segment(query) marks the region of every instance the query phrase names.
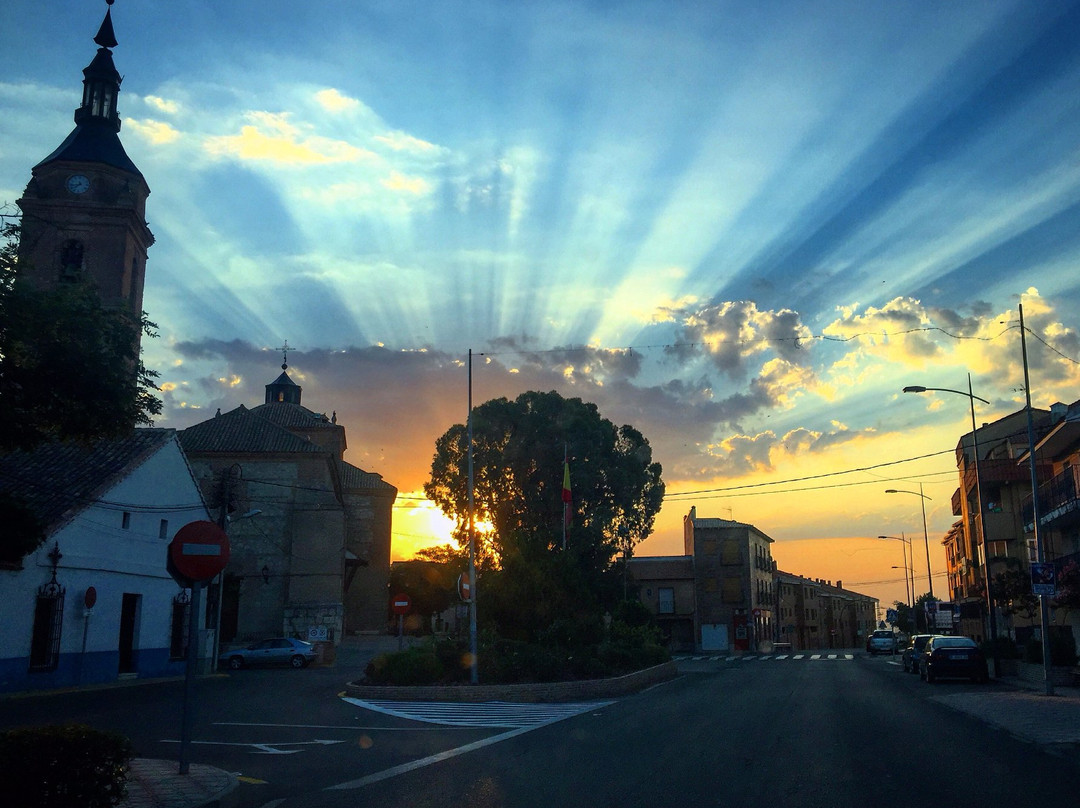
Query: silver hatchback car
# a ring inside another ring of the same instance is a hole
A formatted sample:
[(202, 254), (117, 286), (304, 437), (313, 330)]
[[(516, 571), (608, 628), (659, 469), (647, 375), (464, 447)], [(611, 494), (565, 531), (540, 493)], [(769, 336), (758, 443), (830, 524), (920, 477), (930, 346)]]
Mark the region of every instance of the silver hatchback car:
[(219, 661), (235, 671), (250, 665), (265, 665), (284, 664), (298, 669), (305, 667), (317, 658), (314, 645), (305, 641), (289, 638), (270, 638), (255, 643), (245, 648), (227, 651), (219, 654)]

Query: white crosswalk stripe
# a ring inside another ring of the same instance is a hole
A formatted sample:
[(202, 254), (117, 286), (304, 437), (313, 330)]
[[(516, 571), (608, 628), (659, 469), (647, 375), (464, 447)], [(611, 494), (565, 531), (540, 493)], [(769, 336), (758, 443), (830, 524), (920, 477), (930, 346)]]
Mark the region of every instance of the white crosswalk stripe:
[(673, 661), (680, 662), (692, 661), (697, 662), (703, 661), (722, 662), (777, 661), (850, 661), (854, 659), (854, 655), (849, 653), (819, 653), (809, 654), (800, 653), (796, 654), (764, 655), (749, 654), (722, 657), (716, 656), (672, 656)]
[(543, 703), (535, 704), (500, 702), (467, 703), (461, 702), (412, 702), (377, 700), (364, 700), (347, 697), (343, 700), (365, 709), (396, 717), (448, 726), (490, 727), (497, 728), (517, 728), (537, 726), (558, 721), (610, 705), (614, 701), (604, 701), (569, 703)]

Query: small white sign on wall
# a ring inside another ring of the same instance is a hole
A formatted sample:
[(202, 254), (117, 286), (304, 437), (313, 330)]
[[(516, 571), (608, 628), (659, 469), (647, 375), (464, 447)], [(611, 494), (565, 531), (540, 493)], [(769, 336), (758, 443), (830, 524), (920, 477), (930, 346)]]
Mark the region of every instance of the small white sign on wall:
[(328, 638), (328, 628), (325, 626), (311, 626), (308, 630), (308, 642), (326, 641)]

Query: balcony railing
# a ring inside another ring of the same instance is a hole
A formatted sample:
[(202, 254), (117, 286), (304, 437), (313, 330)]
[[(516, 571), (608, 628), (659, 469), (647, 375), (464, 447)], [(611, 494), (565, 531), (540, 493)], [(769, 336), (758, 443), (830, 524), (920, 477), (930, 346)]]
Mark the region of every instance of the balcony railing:
[[(1040, 526), (1053, 525), (1071, 516), (1076, 518), (1080, 502), (1077, 495), (1080, 490), (1080, 467), (1073, 466), (1067, 468), (1039, 487)], [(1030, 531), (1033, 527), (1033, 498), (1029, 495), (1023, 499), (1023, 519), (1026, 530)]]

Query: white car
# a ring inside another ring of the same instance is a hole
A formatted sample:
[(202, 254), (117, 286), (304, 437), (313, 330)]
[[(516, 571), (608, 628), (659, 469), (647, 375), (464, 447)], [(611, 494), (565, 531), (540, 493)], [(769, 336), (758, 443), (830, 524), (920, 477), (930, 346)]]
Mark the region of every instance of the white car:
[(895, 654), (897, 645), (895, 634), (889, 630), (875, 630), (868, 639), (867, 646), (867, 650), (872, 656), (881, 653)]

